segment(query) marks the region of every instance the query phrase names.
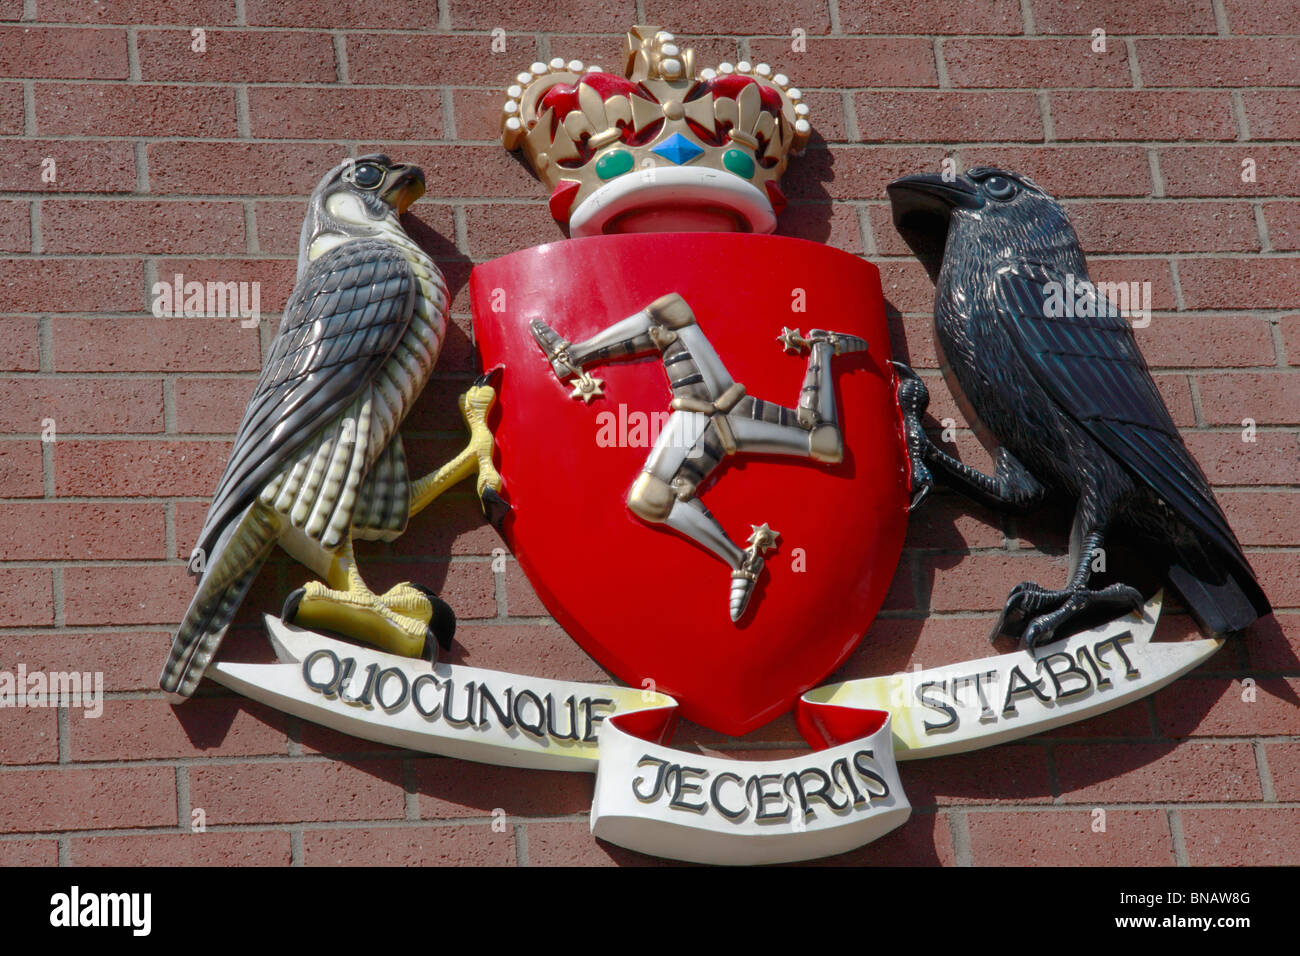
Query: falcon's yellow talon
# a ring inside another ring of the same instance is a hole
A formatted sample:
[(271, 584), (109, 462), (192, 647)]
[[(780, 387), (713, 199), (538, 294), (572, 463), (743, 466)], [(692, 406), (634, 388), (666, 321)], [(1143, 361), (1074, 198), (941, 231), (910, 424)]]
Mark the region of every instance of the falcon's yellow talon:
[(486, 421), (496, 400), (496, 389), (490, 385), (474, 385), (459, 397), (458, 404), (471, 434), (467, 445), (454, 459), (431, 474), (413, 483), (412, 488), (410, 514), (415, 515), (453, 485), (477, 471), (476, 492), (491, 517), (489, 502), (504, 504), (499, 494), (503, 481), (493, 462), (495, 439)]
[(330, 630), (399, 655), (411, 657), (422, 657), (434, 611), (432, 602), (424, 592), (409, 583), (398, 584), (381, 595), (374, 594), (365, 584), (357, 570), (350, 538), (335, 558), (327, 575), (329, 582), (311, 581), (302, 586), (300, 598), (292, 610), (293, 622), (306, 628)]
[(325, 629), (345, 635), (402, 656), (418, 657), (422, 655), (433, 611), (432, 603), (421, 591), (407, 584), (400, 584), (381, 595), (374, 595), (362, 585), (343, 591), (333, 589), (313, 580), (304, 586), (302, 596), (293, 615), (294, 623), (310, 629)]

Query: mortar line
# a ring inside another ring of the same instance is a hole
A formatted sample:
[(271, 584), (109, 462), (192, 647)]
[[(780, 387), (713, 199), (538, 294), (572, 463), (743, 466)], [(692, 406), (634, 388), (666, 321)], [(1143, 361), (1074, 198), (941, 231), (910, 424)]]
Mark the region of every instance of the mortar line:
[(1166, 812), (1166, 817), (1173, 846), (1176, 866), (1185, 867), (1189, 865), (1185, 841), (1185, 837), (1181, 815), (1180, 807), (1167, 807)]
[(126, 26), (126, 41), (128, 64), (128, 84), (136, 84), (142, 82), (142, 75), (137, 40), (138, 26)]
[(933, 39), (933, 50), (936, 66), (936, 74), (940, 89), (951, 89), (951, 84), (943, 49), (944, 37), (936, 35)]
[(184, 832), (193, 833), (193, 823), (191, 802), (190, 783), (188, 772), (188, 765), (178, 763), (175, 767), (175, 777), (177, 816), (177, 826)]
[(1020, 4), (1022, 20), (1022, 25), (1025, 36), (1036, 36), (1036, 29), (1030, 0), (1020, 0)]
[(332, 34), (337, 83), (346, 84), (351, 84), (346, 49), (346, 37), (341, 31), (336, 31)]
[(522, 867), (530, 866), (527, 832), (527, 824), (517, 820), (512, 822), (515, 835), (516, 865)]
[(959, 867), (970, 867), (974, 865), (970, 839), (969, 819), (965, 809), (951, 810), (947, 812), (953, 847), (955, 864)]
[(34, 81), (30, 79), (22, 80), (24, 123), (24, 138), (37, 136), (35, 109), (34, 86)]
[(1149, 147), (1146, 151), (1149, 170), (1152, 181), (1152, 198), (1165, 198), (1165, 187), (1157, 149)]
[(1043, 127), (1043, 142), (1048, 144), (1056, 142), (1054, 127), (1050, 109), (1049, 94), (1045, 91), (1037, 91), (1036, 100), (1038, 106)]
[(1219, 36), (1231, 36), (1231, 31), (1226, 11), (1223, 0), (1211, 0), (1211, 3), (1216, 23), (1217, 32)]
[(1276, 802), (1277, 799), (1270, 767), (1267, 758), (1263, 740), (1254, 740), (1253, 745), (1257, 769), (1260, 779), (1262, 799), (1267, 802)]
[(1231, 110), (1235, 121), (1238, 127), (1238, 142), (1251, 141), (1250, 129), (1241, 90), (1234, 90), (1230, 92)]
[(237, 134), (240, 139), (252, 139), (250, 109), (247, 83), (235, 83)]

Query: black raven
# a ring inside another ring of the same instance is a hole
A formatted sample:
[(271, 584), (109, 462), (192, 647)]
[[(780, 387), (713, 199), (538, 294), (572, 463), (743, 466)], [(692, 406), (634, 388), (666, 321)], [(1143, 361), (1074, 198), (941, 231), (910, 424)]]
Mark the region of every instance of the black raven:
[(1011, 590), (996, 632), (1022, 638), (1031, 647), (1054, 640), (1063, 625), (1085, 612), (1139, 608), (1140, 591), (1122, 582), (1097, 590), (1088, 588), (1095, 557), (1107, 536), (1121, 530), (1143, 544), (1143, 554), (1158, 562), (1204, 632), (1217, 636), (1242, 629), (1272, 610), (1206, 479), (1185, 446), (1150, 375), (1130, 325), (1110, 301), (1092, 286), (1076, 233), (1059, 203), (1025, 176), (979, 166), (960, 176), (923, 174), (901, 178), (888, 186), (894, 224), (935, 281), (935, 339), (946, 381), (963, 413), (995, 459), (995, 475), (986, 476), (937, 448), (920, 426), (929, 395), (919, 376), (898, 362), (899, 393), (913, 466), (913, 508), (926, 496), (935, 477), (996, 509), (1026, 511), (1037, 507), (1051, 491), (1077, 501), (1071, 545), (1073, 567), (1064, 590), (1048, 590), (1026, 581)]

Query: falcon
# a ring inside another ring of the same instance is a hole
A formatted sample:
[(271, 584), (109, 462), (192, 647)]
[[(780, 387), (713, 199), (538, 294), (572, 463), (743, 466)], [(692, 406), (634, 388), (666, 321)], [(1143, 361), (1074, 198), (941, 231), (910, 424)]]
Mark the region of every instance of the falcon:
[(407, 656), (429, 655), (434, 640), (447, 645), (456, 625), (450, 608), (421, 586), (404, 583), (376, 595), (363, 583), (353, 551), (353, 539), (392, 541), (441, 491), (477, 470), (479, 495), (488, 514), (498, 516), (504, 506), (486, 422), (496, 391), (482, 379), (459, 400), (471, 433), (470, 446), (442, 469), (412, 482), (398, 429), (428, 379), (445, 336), (448, 291), (440, 271), (401, 226), (398, 218), (425, 190), (422, 170), (376, 154), (342, 162), (323, 177), (312, 193), (300, 237), (297, 280), (191, 556), (190, 570), (199, 574), (196, 593), (175, 636), (159, 680), (162, 689), (183, 699), (191, 696), (263, 562), (277, 544), (321, 577), (290, 595), (284, 615), (307, 627), (324, 627)]
[(979, 166), (961, 176), (921, 174), (897, 180), (888, 187), (894, 223), (935, 282), (935, 341), (950, 391), (995, 461), (995, 475), (984, 475), (933, 444), (920, 423), (929, 395), (921, 379), (901, 364), (899, 394), (913, 466), (914, 507), (924, 498), (936, 478), (997, 510), (1032, 511), (1052, 493), (1075, 502), (1071, 573), (1064, 589), (1048, 589), (1028, 581), (1011, 590), (996, 632), (1018, 637), (1031, 647), (1053, 641), (1062, 627), (1087, 614), (1141, 608), (1142, 594), (1122, 581), (1094, 589), (1088, 586), (1107, 538), (1121, 531), (1140, 547), (1143, 558), (1177, 589), (1201, 629), (1214, 637), (1243, 629), (1272, 610), (1206, 479), (1186, 447), (1149, 372), (1128, 321), (1092, 284), (1076, 234), (1062, 206), (1027, 177)]

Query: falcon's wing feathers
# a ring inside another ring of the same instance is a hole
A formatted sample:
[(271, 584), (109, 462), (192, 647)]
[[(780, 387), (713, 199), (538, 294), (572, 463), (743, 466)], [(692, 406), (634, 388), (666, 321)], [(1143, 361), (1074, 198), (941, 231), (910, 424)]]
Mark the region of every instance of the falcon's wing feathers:
[(1202, 472), (1189, 453), (1148, 370), (1128, 321), (1100, 296), (1096, 316), (1049, 316), (1051, 289), (1065, 289), (1068, 278), (1054, 268), (1037, 263), (1014, 262), (1001, 266), (996, 273), (993, 290), (995, 313), (1002, 328), (1037, 383), (1114, 458), (1170, 506), (1194, 531), (1215, 544), (1224, 555), (1250, 568)]
[(410, 325), (417, 286), (409, 263), (397, 248), (378, 239), (349, 240), (322, 255), (309, 267), (293, 291), (260, 378), (242, 419), (228, 463), (215, 493), (197, 545), (211, 562), (211, 549), (228, 522), (241, 513), (279, 469), (322, 427), (342, 412), (379, 371)]

